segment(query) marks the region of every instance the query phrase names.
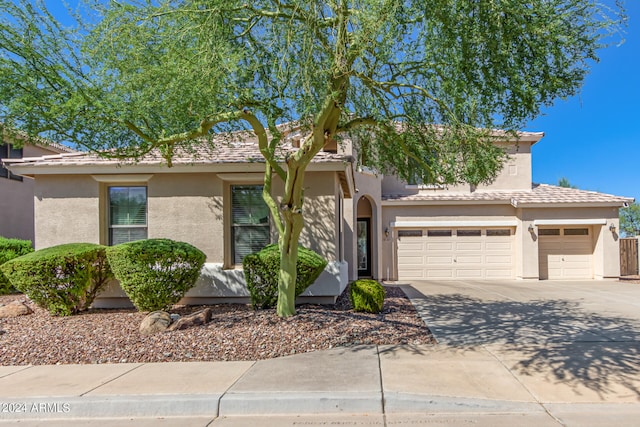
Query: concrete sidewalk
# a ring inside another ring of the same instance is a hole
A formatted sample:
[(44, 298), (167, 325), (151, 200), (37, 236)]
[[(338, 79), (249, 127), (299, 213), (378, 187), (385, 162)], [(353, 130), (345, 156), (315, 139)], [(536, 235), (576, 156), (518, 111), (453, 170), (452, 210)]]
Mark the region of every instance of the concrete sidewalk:
[(417, 283), (405, 289), (441, 344), (433, 346), (355, 346), (254, 362), (203, 362), (181, 363), (41, 366), (0, 366), (0, 425), (29, 425), (60, 426), (77, 425), (149, 426), (162, 425), (234, 427), (238, 426), (407, 425), (548, 426), (635, 426), (640, 424), (640, 312), (640, 287), (619, 287), (613, 284), (560, 285), (518, 282), (506, 285), (474, 283)]
[(524, 375), (516, 366), (526, 356), (518, 352), (480, 348), (387, 346), (360, 346), (311, 353), (257, 362), (213, 362), (12, 367), (0, 367), (0, 425), (21, 421), (27, 425), (72, 425), (71, 420), (80, 425), (139, 425), (226, 426), (249, 425), (259, 421), (259, 425), (400, 425), (445, 424), (462, 425), (472, 421), (477, 425), (562, 426), (637, 425), (640, 414), (639, 396), (622, 385), (613, 387), (607, 394), (589, 392), (589, 388), (566, 385), (544, 372), (539, 375)]

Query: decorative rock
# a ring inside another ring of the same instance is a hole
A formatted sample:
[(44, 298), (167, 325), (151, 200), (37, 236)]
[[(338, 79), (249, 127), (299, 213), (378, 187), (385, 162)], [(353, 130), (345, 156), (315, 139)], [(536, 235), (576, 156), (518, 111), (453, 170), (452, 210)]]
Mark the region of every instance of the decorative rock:
[(179, 314), (175, 313), (171, 313), (170, 315), (172, 322), (172, 323), (177, 321), (181, 316)]
[(16, 317), (33, 313), (33, 311), (21, 301), (14, 301), (4, 306), (0, 306), (0, 318)]
[(203, 325), (207, 323), (211, 320), (212, 311), (210, 308), (206, 308), (190, 315), (179, 318), (178, 320), (169, 326), (168, 331), (180, 330), (189, 328), (195, 326)]
[(141, 334), (146, 335), (150, 335), (159, 332), (164, 332), (167, 328), (171, 322), (171, 318), (169, 313), (162, 311), (155, 311), (150, 313), (145, 317), (141, 323), (139, 330)]

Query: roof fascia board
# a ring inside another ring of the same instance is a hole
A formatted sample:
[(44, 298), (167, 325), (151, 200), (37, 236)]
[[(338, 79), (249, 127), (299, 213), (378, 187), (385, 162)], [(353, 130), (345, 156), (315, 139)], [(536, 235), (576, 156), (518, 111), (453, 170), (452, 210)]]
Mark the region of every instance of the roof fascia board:
[(559, 225), (606, 225), (607, 220), (602, 218), (593, 218), (591, 219), (554, 219), (534, 220), (533, 223), (534, 226)]
[[(245, 172), (259, 172), (264, 173), (265, 163), (261, 162), (235, 163), (189, 164), (175, 164), (170, 168), (165, 165), (151, 164), (118, 164), (114, 163), (106, 164), (83, 164), (37, 165), (21, 162), (7, 165), (10, 171), (16, 174), (25, 176), (46, 175), (63, 175), (86, 174), (92, 175), (140, 173), (202, 173), (235, 172), (241, 170)], [(312, 163), (307, 167), (307, 171), (315, 171), (340, 172), (345, 171), (350, 163), (338, 161), (334, 162)]]
[(509, 205), (511, 200), (499, 199), (497, 200), (383, 200), (381, 203), (382, 206), (414, 206), (437, 205)]
[(136, 182), (148, 182), (153, 176), (153, 174), (110, 174), (106, 175), (91, 175), (94, 180), (98, 182), (107, 183), (113, 183)]
[(511, 227), (519, 226), (519, 221), (516, 219), (503, 219), (501, 220), (461, 220), (425, 221), (403, 221), (391, 222), (391, 227), (394, 228), (419, 227), (423, 228), (436, 227), (502, 227), (506, 226)]
[(514, 206), (518, 208), (530, 208), (574, 208), (607, 207), (620, 207), (624, 206), (627, 202), (620, 200), (621, 201), (599, 202), (578, 202), (570, 203), (572, 202), (552, 203), (518, 203)]

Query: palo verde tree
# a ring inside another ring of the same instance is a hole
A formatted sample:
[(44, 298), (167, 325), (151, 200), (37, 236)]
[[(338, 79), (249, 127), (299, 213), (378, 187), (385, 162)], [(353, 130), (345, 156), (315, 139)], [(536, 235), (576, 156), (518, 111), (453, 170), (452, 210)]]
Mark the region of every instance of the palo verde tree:
[[(359, 159), (380, 171), (432, 183), (489, 183), (500, 169), (506, 154), (493, 144), (491, 129), (517, 130), (557, 98), (575, 95), (598, 51), (624, 20), (620, 7), (605, 8), (595, 0), (475, 0), (251, 0), (88, 0), (60, 23), (39, 0), (0, 0), (0, 119), (7, 129), (19, 129), (31, 135), (73, 143), (111, 156), (140, 157), (152, 150), (160, 150), (170, 167), (173, 154), (207, 140), (214, 143), (233, 129), (254, 133), (265, 160), (264, 197), (279, 235), (281, 255), (278, 314), (285, 317), (295, 313), (294, 297), (297, 244), (303, 225), (303, 193), (305, 169), (322, 148), (348, 138), (355, 144)], [(300, 136), (299, 148), (283, 150), (294, 126)], [(284, 181), (284, 194), (274, 197), (271, 191), (273, 178)]]

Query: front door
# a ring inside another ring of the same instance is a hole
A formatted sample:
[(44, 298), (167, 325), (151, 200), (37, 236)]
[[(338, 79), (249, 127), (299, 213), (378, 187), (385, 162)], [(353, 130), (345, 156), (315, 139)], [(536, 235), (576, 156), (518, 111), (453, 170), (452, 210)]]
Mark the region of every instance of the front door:
[(358, 277), (371, 277), (371, 253), (370, 218), (361, 218), (357, 220), (357, 253), (358, 273)]

